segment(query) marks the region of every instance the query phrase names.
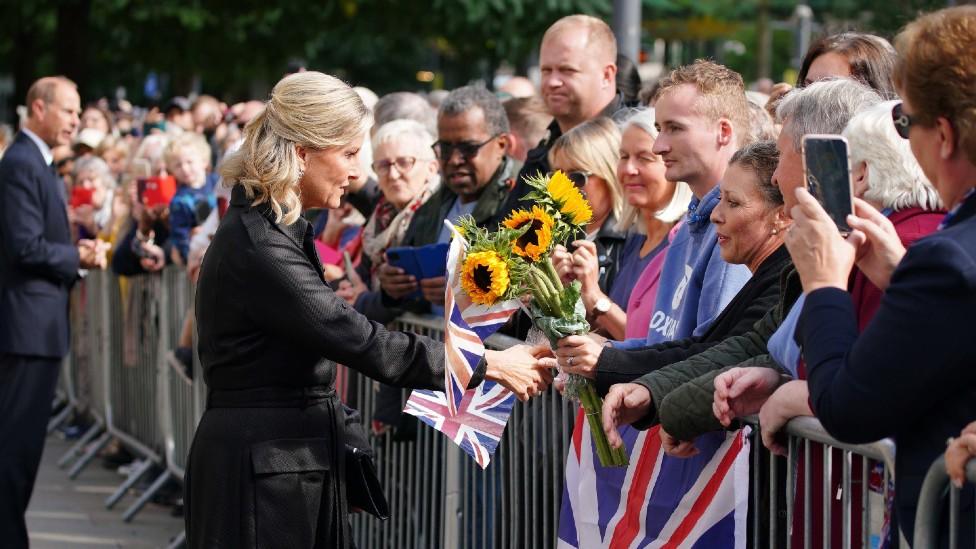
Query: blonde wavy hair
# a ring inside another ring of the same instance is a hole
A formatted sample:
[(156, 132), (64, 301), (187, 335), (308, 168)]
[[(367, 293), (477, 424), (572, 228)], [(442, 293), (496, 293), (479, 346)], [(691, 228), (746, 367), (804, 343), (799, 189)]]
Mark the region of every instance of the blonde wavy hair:
[(277, 222), (289, 225), (295, 222), (301, 214), (301, 203), (298, 186), (302, 168), (295, 146), (318, 150), (346, 146), (368, 130), (372, 122), (372, 115), (359, 96), (351, 87), (335, 77), (318, 72), (308, 71), (287, 76), (276, 84), (263, 112), (253, 118), (244, 129), (244, 140), (239, 150), (228, 157), (221, 166), (220, 172), (226, 185), (241, 184), (254, 205), (269, 203)]

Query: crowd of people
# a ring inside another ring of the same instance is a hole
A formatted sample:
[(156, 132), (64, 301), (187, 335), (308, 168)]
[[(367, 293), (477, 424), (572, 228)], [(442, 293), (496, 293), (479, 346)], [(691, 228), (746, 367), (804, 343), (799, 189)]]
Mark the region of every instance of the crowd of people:
[[(592, 333), (564, 338), (550, 351), (517, 349), (507, 358), (589, 377), (604, 396), (604, 427), (612, 444), (632, 448), (644, 431), (657, 424), (668, 458), (660, 475), (698, 475), (705, 462), (699, 454), (746, 416), (758, 415), (762, 444), (783, 454), (783, 427), (795, 416), (815, 416), (836, 439), (856, 444), (891, 437), (897, 445), (896, 501), (889, 516), (910, 541), (922, 479), (949, 437), (958, 436), (945, 455), (955, 482), (962, 485), (962, 467), (976, 448), (976, 387), (971, 372), (965, 313), (976, 300), (976, 69), (976, 7), (956, 7), (921, 16), (890, 42), (878, 36), (850, 32), (826, 37), (809, 48), (795, 85), (779, 84), (769, 94), (748, 90), (740, 74), (710, 60), (699, 60), (642, 85), (633, 64), (618, 55), (613, 33), (602, 20), (580, 14), (559, 19), (546, 32), (539, 47), (540, 83), (515, 76), (496, 92), (475, 84), (436, 94), (397, 92), (379, 97), (364, 87), (311, 99), (301, 94), (302, 76), (286, 76), (267, 104), (254, 100), (228, 106), (212, 96), (176, 97), (160, 108), (138, 109), (123, 101), (82, 103), (72, 82), (59, 76), (41, 79), (31, 88), (17, 140), (5, 129), (7, 156), (0, 165), (0, 307), (4, 320), (25, 315), (14, 288), (30, 272), (70, 289), (73, 269), (107, 267), (122, 277), (142, 276), (179, 265), (193, 281), (220, 268), (204, 258), (228, 211), (265, 199), (276, 224), (308, 227), (321, 276), (345, 307), (383, 325), (405, 312), (443, 315), (446, 276), (417, 279), (389, 259), (388, 250), (450, 242), (449, 222), (470, 214), (480, 227), (493, 229), (523, 203), (525, 177), (561, 170), (584, 193), (594, 214), (583, 235), (556, 248), (553, 263), (565, 283), (578, 279)], [(71, 237), (59, 267), (38, 267), (45, 237), (16, 226), (31, 191), (18, 183), (20, 134), (38, 144), (61, 184)], [(802, 154), (804, 135), (842, 135), (849, 144), (853, 212), (844, 235), (807, 188)], [(23, 452), (0, 452), (0, 501), (13, 539), (21, 534), (30, 488), (10, 473), (34, 479), (39, 455), (36, 442)], [(365, 109), (362, 145), (316, 135), (331, 122), (306, 116), (307, 126), (283, 114), (294, 96), (311, 112), (327, 111), (335, 101)], [(315, 156), (332, 148), (349, 152), (348, 180), (340, 194), (319, 200), (290, 188), (324, 163)], [(409, 439), (414, 421), (401, 413), (403, 379), (376, 365), (383, 384), (371, 429)], [(815, 516), (831, 513), (832, 531), (814, 533), (814, 541), (843, 542), (841, 508), (801, 481), (795, 494), (799, 510), (809, 489)], [(214, 318), (186, 316), (176, 356), (190, 369), (196, 322), (203, 340), (212, 335)], [(0, 357), (60, 355), (22, 345), (17, 327), (0, 327)], [(208, 382), (219, 379), (232, 350), (200, 349)], [(0, 385), (0, 434), (12, 432), (12, 401), (13, 382)], [(601, 484), (622, 487), (629, 479), (620, 469), (594, 466)], [(237, 523), (192, 525), (187, 528), (223, 537)], [(549, 381), (547, 375), (523, 383), (520, 398), (535, 396)], [(219, 301), (214, 282), (200, 286), (197, 307)], [(524, 338), (528, 319), (516, 316), (502, 331)], [(595, 519), (574, 510), (580, 542)], [(350, 367), (372, 367), (349, 349), (339, 352)], [(779, 530), (802, 540), (801, 513), (794, 513), (795, 523)], [(290, 158), (257, 176), (258, 159)], [(3, 379), (13, 379), (14, 360), (1, 358)], [(963, 517), (973, 505), (972, 487), (963, 491)], [(296, 145), (289, 151), (276, 150), (270, 135)], [(273, 287), (280, 273), (255, 271)], [(195, 497), (207, 502), (212, 490), (197, 488)], [(850, 542), (860, 544), (858, 514)], [(253, 231), (261, 230), (243, 214), (235, 214)], [(819, 458), (798, 468), (821, 469)], [(970, 545), (973, 528), (959, 531)], [(567, 495), (585, 488), (566, 484)], [(832, 474), (834, 492), (843, 480)]]

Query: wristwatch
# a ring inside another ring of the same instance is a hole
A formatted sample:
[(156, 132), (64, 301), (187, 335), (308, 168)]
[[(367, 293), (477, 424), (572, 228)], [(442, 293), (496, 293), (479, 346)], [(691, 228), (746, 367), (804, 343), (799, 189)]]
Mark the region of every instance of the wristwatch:
[(610, 299), (606, 297), (602, 297), (596, 301), (591, 315), (595, 318), (601, 315), (608, 313), (612, 307), (612, 303)]

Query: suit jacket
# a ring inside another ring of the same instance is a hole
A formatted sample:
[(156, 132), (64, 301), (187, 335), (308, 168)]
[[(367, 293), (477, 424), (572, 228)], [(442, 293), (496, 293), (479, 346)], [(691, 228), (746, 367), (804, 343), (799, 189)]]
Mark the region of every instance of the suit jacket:
[(51, 166), (47, 165), (37, 145), (24, 133), (19, 133), (11, 146), (0, 161), (0, 353), (55, 358), (65, 357), (69, 347), (68, 294), (78, 276), (79, 254), (71, 238), (63, 185)]
[[(864, 443), (892, 436), (897, 444), (895, 493), (898, 522), (908, 539), (912, 539), (915, 514), (921, 484), (932, 461), (944, 451), (947, 437), (956, 436), (976, 415), (976, 348), (972, 343), (972, 320), (976, 301), (976, 201), (969, 200), (959, 211), (950, 227), (921, 239), (911, 246), (893, 274), (877, 311), (860, 336), (855, 308), (849, 293), (829, 287), (808, 294), (796, 331), (807, 367), (812, 408), (828, 432), (843, 442)], [(968, 487), (963, 494), (963, 545), (972, 546), (972, 493)]]

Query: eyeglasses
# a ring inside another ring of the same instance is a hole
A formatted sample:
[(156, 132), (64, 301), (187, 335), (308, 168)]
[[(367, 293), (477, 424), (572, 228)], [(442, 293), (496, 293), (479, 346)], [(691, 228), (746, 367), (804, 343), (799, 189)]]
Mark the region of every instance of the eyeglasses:
[(897, 103), (892, 109), (892, 117), (893, 123), (898, 134), (904, 139), (908, 139), (909, 137), (911, 127), (915, 121), (913, 117), (904, 112), (902, 103)]
[(480, 149), (498, 137), (499, 134), (495, 134), (487, 140), (480, 143), (468, 141), (454, 142), (450, 142), (438, 140), (431, 146), (439, 160), (446, 161), (452, 158), (455, 150), (459, 152), (463, 160), (469, 160), (478, 154)]
[(391, 167), (395, 166), (400, 174), (407, 174), (414, 166), (417, 159), (414, 157), (397, 157), (393, 159), (387, 159), (376, 161), (372, 164), (373, 169), (376, 174), (380, 176), (386, 176), (390, 171)]

